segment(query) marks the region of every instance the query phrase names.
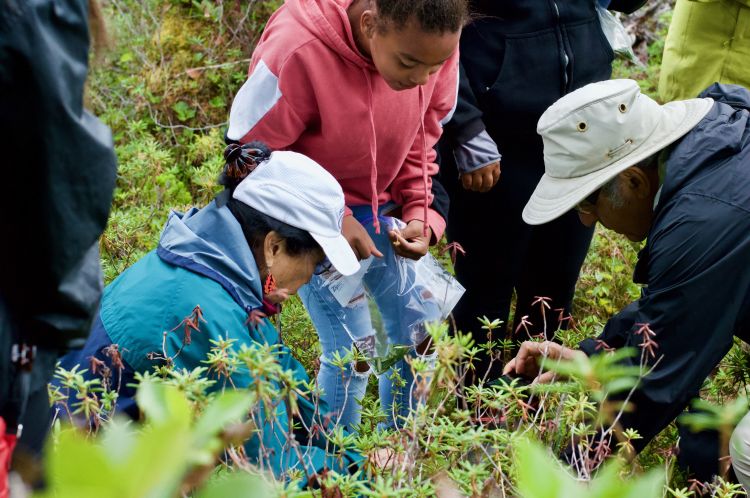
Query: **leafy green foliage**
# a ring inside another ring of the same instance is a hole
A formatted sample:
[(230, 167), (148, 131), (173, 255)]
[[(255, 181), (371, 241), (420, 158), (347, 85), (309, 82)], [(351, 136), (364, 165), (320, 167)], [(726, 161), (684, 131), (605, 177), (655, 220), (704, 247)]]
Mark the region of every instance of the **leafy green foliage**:
[(253, 1), (246, 4), (202, 1), (194, 2), (152, 0), (118, 0), (110, 3), (107, 11), (111, 36), (116, 41), (100, 63), (93, 65), (87, 96), (88, 105), (112, 128), (119, 162), (118, 182), (110, 223), (100, 243), (106, 282), (110, 281), (156, 245), (158, 235), (171, 209), (182, 210), (208, 203), (217, 191), (216, 180), (222, 168), (223, 133), (232, 97), (245, 80), (251, 49), (268, 16), (280, 3), (275, 1)]
[[(353, 449), (366, 457), (359, 475), (329, 473), (319, 477), (320, 490), (300, 490), (305, 474), (293, 471), (270, 491), (263, 482), (274, 481), (246, 459), (238, 448), (249, 431), (257, 431), (266, 415), (282, 402), (294, 409), (297, 397), (319, 395), (316, 384), (302, 385), (279, 366), (274, 348), (260, 347), (237, 351), (230, 341), (215, 343), (203, 366), (189, 371), (164, 368), (139, 375), (139, 399), (145, 424), (127, 423), (113, 416), (119, 383), (116, 371), (87, 382), (78, 370), (57, 372), (63, 387), (51, 391), (52, 400), (63, 407), (50, 448), (49, 492), (38, 496), (112, 497), (165, 496), (318, 496), (322, 490), (336, 490), (344, 496), (431, 496), (448, 490), (469, 496), (579, 497), (696, 496), (696, 488), (674, 470), (676, 431), (671, 425), (634, 461), (631, 444), (641, 436), (627, 427), (617, 440), (610, 433), (605, 444), (597, 437), (622, 407), (609, 401), (611, 394), (629, 391), (644, 371), (624, 365), (625, 352), (567, 364), (548, 365), (568, 380), (545, 387), (528, 387), (516, 382), (464, 387), (470, 362), (482, 348), (491, 348), (504, 362), (515, 345), (508, 341), (478, 344), (465, 334), (450, 335), (444, 326), (431, 331), (438, 360), (433, 370), (416, 361), (411, 367), (418, 372), (415, 393), (426, 402), (398, 431), (377, 429), (391, 416), (383, 412), (373, 385), (361, 402), (363, 417), (357, 437), (335, 430), (324, 434), (333, 455)], [(113, 45), (102, 62), (93, 66), (87, 97), (88, 105), (113, 129), (120, 168), (112, 215), (100, 245), (107, 283), (154, 247), (169, 212), (207, 204), (219, 189), (215, 181), (222, 168), (223, 135), (232, 98), (245, 79), (253, 44), (279, 1), (230, 2), (207, 0), (112, 0), (106, 4)], [(557, 331), (557, 338), (573, 348), (582, 338), (597, 336), (609, 317), (640, 295), (631, 277), (638, 248), (615, 234), (598, 228), (576, 291), (571, 329)], [(727, 406), (691, 420), (696, 427), (728, 428), (742, 408), (730, 401), (747, 390), (748, 355), (738, 343), (703, 388), (704, 397)], [(320, 351), (315, 332), (300, 301), (293, 297), (282, 310), (282, 338), (315, 379)], [(659, 18), (645, 69), (617, 61), (614, 75), (639, 79), (643, 90), (654, 95), (669, 13)], [(720, 479), (701, 485), (700, 491), (727, 498), (738, 495), (739, 489)], [(228, 379), (239, 368), (255, 372), (251, 388), (234, 390)], [(585, 457), (579, 465), (567, 466), (553, 458), (572, 447)], [(433, 253), (449, 268), (453, 254), (443, 242)], [(484, 319), (476, 326), (489, 332), (503, 325)], [(86, 420), (81, 429), (62, 428), (62, 421)], [(605, 452), (617, 461), (595, 472)], [(339, 359), (342, 366), (353, 359), (353, 353)], [(641, 474), (641, 467), (666, 469)]]
[[(653, 9), (642, 9), (641, 20), (651, 28), (647, 32), (641, 32), (641, 37), (646, 39), (641, 41), (641, 54), (642, 64), (637, 65), (628, 61), (616, 60), (613, 66), (613, 78), (631, 78), (638, 81), (642, 91), (658, 100), (657, 91), (663, 52), (668, 29), (672, 16), (672, 10), (663, 6), (666, 2), (654, 3)], [(647, 20), (642, 18), (648, 16)]]
[(742, 418), (748, 412), (748, 400), (743, 397), (736, 399), (732, 402), (722, 406), (715, 405), (705, 400), (698, 399), (693, 403), (693, 407), (699, 411), (695, 413), (686, 413), (681, 416), (681, 420), (695, 431), (708, 430), (716, 430), (731, 433), (733, 429)]
[[(429, 325), (428, 329), (438, 359), (433, 368), (414, 361), (415, 393), (424, 403), (401, 423), (403, 430), (385, 429), (378, 425), (394, 416), (383, 412), (376, 398), (367, 395), (363, 401), (362, 422), (356, 435), (337, 427), (317, 426), (316, 433), (326, 441), (330, 457), (341, 459), (350, 450), (364, 456), (360, 471), (350, 475), (331, 471), (317, 478), (322, 490), (334, 490), (342, 496), (432, 496), (447, 489), (468, 496), (492, 496), (504, 493), (532, 497), (573, 496), (650, 497), (664, 494), (666, 471), (652, 471), (643, 476), (631, 465), (633, 442), (641, 437), (628, 427), (620, 434), (608, 429), (623, 407), (608, 400), (612, 394), (625, 393), (637, 383), (645, 364), (625, 361), (634, 351), (605, 352), (592, 358), (578, 357), (571, 361), (543, 365), (567, 379), (564, 383), (529, 387), (515, 381), (475, 385), (463, 391), (463, 404), (455, 401), (467, 373), (467, 361), (477, 349), (467, 336), (449, 334), (447, 325)], [(238, 448), (250, 434), (261, 435), (285, 412), (298, 414), (301, 397), (314, 400), (319, 393), (314, 383), (303, 382), (281, 366), (277, 346), (257, 344), (236, 349), (232, 340), (216, 340), (205, 361), (208, 366), (189, 371), (160, 366), (153, 372), (139, 375), (137, 400), (146, 424), (137, 426), (111, 417), (112, 406), (102, 401), (109, 398), (116, 404), (114, 373), (100, 370), (96, 380), (84, 380), (79, 369), (57, 371), (62, 385), (52, 397), (63, 405), (72, 393), (72, 405), (64, 411), (71, 421), (96, 419), (83, 429), (57, 429), (50, 464), (50, 485), (63, 496), (84, 496), (108, 482), (113, 496), (169, 496), (177, 489), (210, 495), (213, 491), (258, 484), (247, 475), (264, 475), (262, 463), (244, 456)], [(275, 481), (273, 494), (280, 496), (316, 496), (299, 486), (313, 477), (299, 470), (289, 470), (284, 481)], [(726, 427), (741, 414), (740, 403), (727, 409), (712, 408), (714, 416), (694, 419), (702, 427)], [(729, 497), (738, 491), (721, 479), (701, 486)], [(254, 380), (245, 388), (234, 388), (228, 378), (240, 368)], [(572, 466), (555, 460), (528, 439), (543, 443), (554, 455), (573, 454)], [(80, 466), (68, 463), (71, 455), (95, 472), (80, 474)], [(117, 486), (125, 474), (139, 477)], [(298, 425), (296, 430), (313, 431), (312, 426)], [(215, 458), (222, 454), (230, 456), (219, 463)], [(316, 413), (313, 419), (322, 421), (324, 413)], [(544, 469), (545, 479), (539, 479), (539, 469)], [(667, 470), (674, 457), (666, 457)]]
[[(145, 416), (146, 423), (139, 427), (119, 419), (111, 420), (95, 440), (74, 428), (57, 429), (48, 455), (48, 491), (36, 494), (37, 497), (76, 498), (137, 498), (175, 496), (200, 466), (212, 465), (223, 446), (220, 435), (230, 424), (244, 419), (253, 401), (249, 394), (236, 391), (224, 393), (215, 397), (202, 413), (196, 414), (194, 407), (177, 388), (161, 383), (145, 382), (140, 385), (137, 396), (138, 403)], [(269, 491), (258, 476), (236, 475), (224, 480), (210, 481), (198, 496), (221, 496), (217, 493), (231, 490), (248, 496)]]
[[(567, 471), (544, 450), (537, 444), (530, 441), (519, 441), (517, 456), (519, 460), (519, 470), (518, 483), (519, 495), (523, 498), (566, 498), (571, 497), (590, 498), (654, 498), (663, 496), (664, 472), (656, 469), (637, 479), (622, 479), (620, 466), (614, 462), (603, 469), (588, 483), (582, 483)], [(544, 475), (540, 476), (540, 469), (544, 469)]]

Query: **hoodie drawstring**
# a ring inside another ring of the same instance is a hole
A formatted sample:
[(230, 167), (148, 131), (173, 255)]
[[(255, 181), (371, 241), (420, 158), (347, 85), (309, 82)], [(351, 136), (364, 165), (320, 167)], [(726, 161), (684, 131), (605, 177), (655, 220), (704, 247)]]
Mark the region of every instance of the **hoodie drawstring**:
[(372, 81), (368, 69), (362, 68), (364, 74), (366, 79), (366, 83), (368, 91), (368, 108), (371, 132), (370, 149), (370, 156), (371, 160), (370, 171), (371, 203), (371, 207), (373, 219), (373, 224), (376, 234), (380, 234), (380, 223), (378, 217), (378, 203), (377, 180), (377, 164), (376, 160), (377, 154), (377, 137), (374, 119), (373, 108), (373, 98)]
[(428, 227), (428, 217), (429, 199), (428, 184), (429, 180), (426, 162), (427, 162), (427, 147), (426, 132), (424, 122), (425, 109), (424, 108), (424, 95), (423, 86), (419, 85), (420, 131), (422, 144), (421, 159), (421, 166), (422, 172), (424, 193), (423, 210), (423, 235), (426, 236)]
[[(371, 203), (371, 208), (373, 219), (373, 224), (376, 234), (380, 234), (380, 223), (378, 213), (377, 168), (377, 136), (374, 119), (373, 108), (373, 94), (371, 78), (368, 69), (362, 68), (366, 81), (368, 92), (368, 108), (371, 134), (370, 147), (370, 156), (371, 160), (370, 171)], [(419, 131), (421, 139), (421, 167), (424, 193), (423, 208), (423, 222), (424, 224), (423, 233), (426, 237), (428, 228), (429, 192), (428, 186), (429, 180), (427, 165), (427, 141), (424, 120), (425, 109), (424, 108), (424, 90), (420, 84), (418, 91), (419, 95), (420, 129)]]

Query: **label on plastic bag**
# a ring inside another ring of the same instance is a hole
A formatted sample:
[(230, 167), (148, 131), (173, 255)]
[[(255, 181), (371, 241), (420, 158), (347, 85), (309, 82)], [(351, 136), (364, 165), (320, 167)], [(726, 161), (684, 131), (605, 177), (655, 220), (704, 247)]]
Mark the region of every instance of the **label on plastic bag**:
[(325, 284), (336, 299), (339, 304), (343, 307), (347, 307), (358, 291), (362, 289), (362, 281), (365, 274), (373, 262), (374, 257), (372, 256), (364, 260), (360, 261), (360, 269), (352, 275), (348, 276), (344, 276), (337, 271), (333, 270), (325, 277)]

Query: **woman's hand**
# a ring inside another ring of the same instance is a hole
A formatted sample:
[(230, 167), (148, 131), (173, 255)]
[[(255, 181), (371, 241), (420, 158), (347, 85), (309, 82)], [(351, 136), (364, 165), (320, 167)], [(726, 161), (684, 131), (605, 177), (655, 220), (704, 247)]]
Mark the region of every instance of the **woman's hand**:
[(418, 220), (411, 220), (402, 231), (394, 230), (388, 233), (395, 251), (400, 256), (414, 260), (418, 260), (428, 252), (429, 244), (432, 234), (431, 230), (428, 226), (426, 230), (423, 222)]
[(556, 373), (548, 370), (540, 375), (540, 363), (542, 358), (549, 360), (571, 360), (578, 356), (586, 354), (581, 351), (572, 349), (550, 341), (539, 342), (525, 341), (521, 346), (516, 356), (503, 368), (503, 375), (519, 376), (534, 379), (533, 383), (548, 383), (553, 381)]
[(344, 217), (342, 228), (342, 233), (349, 243), (358, 260), (363, 260), (368, 258), (372, 255), (383, 258), (383, 254), (377, 249), (374, 242), (365, 229), (353, 216), (349, 215)]
[(461, 174), (461, 181), (464, 189), (479, 192), (487, 192), (496, 184), (500, 176), (500, 162), (496, 162), (470, 172)]
[(320, 473), (312, 475), (308, 480), (307, 487), (309, 489), (320, 489), (320, 496), (324, 498), (343, 498), (344, 496), (338, 485), (334, 484), (330, 487), (325, 485), (325, 481), (329, 471), (324, 469)]
[[(281, 304), (289, 298), (290, 294), (289, 289), (283, 288), (278, 288), (265, 295), (266, 299), (275, 305)], [(260, 319), (265, 318), (265, 315)]]

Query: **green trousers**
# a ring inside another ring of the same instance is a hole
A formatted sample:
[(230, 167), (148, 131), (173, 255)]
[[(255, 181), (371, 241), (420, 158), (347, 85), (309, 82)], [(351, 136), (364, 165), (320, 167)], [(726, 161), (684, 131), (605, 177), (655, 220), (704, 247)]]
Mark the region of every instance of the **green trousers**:
[(665, 45), (659, 87), (659, 98), (665, 102), (693, 98), (714, 82), (738, 84), (750, 89), (750, 0), (677, 0)]

